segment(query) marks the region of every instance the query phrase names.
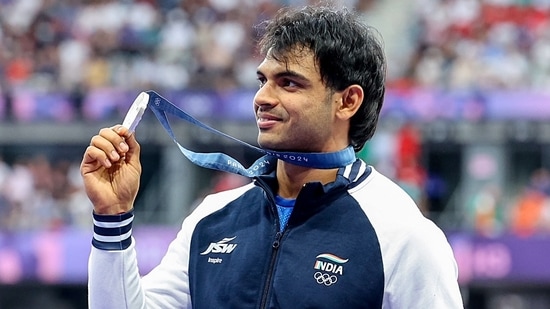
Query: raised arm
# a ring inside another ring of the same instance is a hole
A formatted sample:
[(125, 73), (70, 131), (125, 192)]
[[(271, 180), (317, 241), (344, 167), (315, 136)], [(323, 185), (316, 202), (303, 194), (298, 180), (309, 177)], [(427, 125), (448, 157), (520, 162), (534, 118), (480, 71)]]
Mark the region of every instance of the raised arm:
[(144, 294), (141, 287), (136, 255), (131, 236), (133, 215), (133, 205), (138, 191), (141, 172), (140, 156), (140, 147), (134, 136), (124, 127), (120, 125), (101, 129), (98, 134), (92, 137), (90, 145), (85, 151), (81, 165), (81, 174), (83, 178), (86, 192), (94, 207), (93, 219), (94, 227), (93, 245), (89, 260), (89, 308), (119, 308), (142, 307), (144, 303)]

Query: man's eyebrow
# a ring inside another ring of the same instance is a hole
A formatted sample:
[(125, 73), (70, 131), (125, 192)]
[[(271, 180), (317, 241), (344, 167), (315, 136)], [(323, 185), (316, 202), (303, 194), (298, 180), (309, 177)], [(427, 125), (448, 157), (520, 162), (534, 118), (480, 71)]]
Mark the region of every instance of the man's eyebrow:
[[(305, 76), (295, 71), (290, 70), (286, 70), (274, 74), (274, 78), (278, 79), (279, 78), (290, 78), (297, 79), (303, 81), (309, 81), (309, 79)], [(261, 76), (265, 76), (265, 75), (261, 70), (257, 70), (257, 75)]]

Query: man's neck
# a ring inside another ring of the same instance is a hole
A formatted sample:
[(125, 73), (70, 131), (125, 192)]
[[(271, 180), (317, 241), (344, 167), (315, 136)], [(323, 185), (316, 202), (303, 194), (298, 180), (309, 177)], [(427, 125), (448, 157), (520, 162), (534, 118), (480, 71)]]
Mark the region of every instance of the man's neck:
[(277, 166), (278, 195), (284, 198), (296, 198), (304, 184), (311, 182), (321, 182), (322, 184), (326, 184), (332, 182), (336, 179), (337, 171), (339, 169), (315, 169), (298, 166), (279, 160)]

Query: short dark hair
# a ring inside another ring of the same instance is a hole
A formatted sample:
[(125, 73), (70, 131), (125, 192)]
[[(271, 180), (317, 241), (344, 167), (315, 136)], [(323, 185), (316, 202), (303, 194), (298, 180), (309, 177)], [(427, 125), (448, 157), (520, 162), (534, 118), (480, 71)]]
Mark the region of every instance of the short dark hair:
[(286, 62), (290, 52), (297, 48), (306, 48), (313, 52), (323, 81), (326, 86), (336, 91), (340, 91), (353, 84), (358, 84), (364, 89), (364, 101), (359, 109), (351, 119), (348, 136), (355, 151), (361, 150), (365, 143), (374, 135), (382, 106), (385, 90), (386, 63), (380, 33), (375, 29), (360, 22), (357, 16), (346, 9), (337, 10), (326, 6), (308, 6), (301, 8), (284, 8), (278, 11), (274, 18), (265, 22), (260, 25), (263, 33), (259, 43), (260, 52), (264, 55), (268, 54), (278, 61)]

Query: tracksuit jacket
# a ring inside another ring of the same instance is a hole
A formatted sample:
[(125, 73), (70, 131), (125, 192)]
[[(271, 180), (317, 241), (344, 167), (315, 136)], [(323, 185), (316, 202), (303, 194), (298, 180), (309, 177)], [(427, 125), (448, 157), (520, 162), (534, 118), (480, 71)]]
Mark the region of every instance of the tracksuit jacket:
[(182, 308), (212, 309), (223, 308), (423, 308), (463, 308), (457, 280), (457, 267), (451, 248), (441, 230), (422, 215), (414, 202), (401, 188), (360, 159), (339, 170), (337, 179), (330, 184), (310, 183), (304, 185), (296, 200), (295, 207), (284, 230), (280, 230), (274, 195), (277, 190), (275, 173), (258, 177), (252, 183), (236, 189), (210, 195), (184, 220), (182, 227), (159, 265), (142, 278), (139, 273), (131, 229), (133, 216), (131, 212), (116, 216), (94, 216), (94, 237), (89, 263), (89, 308)]

